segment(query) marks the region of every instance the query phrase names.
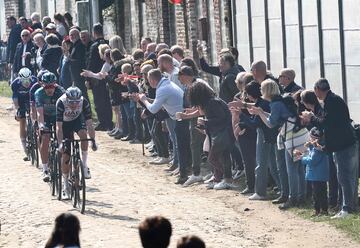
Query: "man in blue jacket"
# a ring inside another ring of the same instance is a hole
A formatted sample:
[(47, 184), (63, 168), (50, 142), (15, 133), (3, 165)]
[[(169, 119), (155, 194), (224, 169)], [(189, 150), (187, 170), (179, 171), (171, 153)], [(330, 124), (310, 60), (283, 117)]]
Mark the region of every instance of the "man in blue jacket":
[(17, 24), (17, 19), (13, 16), (8, 16), (7, 19), (7, 25), (10, 30), (11, 30), (8, 39), (7, 43), (6, 58), (9, 68), (11, 71), (11, 75), (10, 81), (11, 83), (14, 79), (13, 74), (11, 68), (14, 61), (14, 57), (17, 44), (21, 42), (21, 34), (22, 28), (20, 24)]

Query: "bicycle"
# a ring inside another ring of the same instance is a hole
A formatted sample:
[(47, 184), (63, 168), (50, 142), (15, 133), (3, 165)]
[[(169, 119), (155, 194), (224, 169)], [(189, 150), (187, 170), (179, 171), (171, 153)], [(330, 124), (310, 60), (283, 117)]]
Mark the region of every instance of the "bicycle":
[(27, 124), (26, 131), (26, 154), (29, 162), (30, 159), (32, 165), (35, 165), (37, 169), (38, 167), (39, 169), (39, 153), (38, 146), (37, 127), (38, 129), (37, 124), (32, 122), (29, 111), (27, 111), (26, 114), (26, 120)]
[(48, 166), (50, 178), (49, 183), (51, 195), (53, 196), (57, 195), (57, 199), (61, 201), (62, 179), (60, 155), (60, 154), (58, 150), (58, 144), (56, 136), (56, 132), (54, 131), (54, 127), (51, 128), (53, 129), (47, 130), (48, 129), (42, 130), (39, 132), (42, 134), (50, 134), (50, 139), (48, 153), (49, 153), (48, 160)]
[(79, 143), (82, 141), (95, 141), (92, 139), (66, 139), (62, 142), (64, 147), (66, 142), (71, 142), (71, 156), (70, 154), (71, 167), (69, 181), (71, 192), (71, 198), (74, 208), (79, 208), (81, 213), (83, 214), (85, 210), (86, 198), (86, 186), (84, 172), (84, 166), (80, 156), (80, 147)]

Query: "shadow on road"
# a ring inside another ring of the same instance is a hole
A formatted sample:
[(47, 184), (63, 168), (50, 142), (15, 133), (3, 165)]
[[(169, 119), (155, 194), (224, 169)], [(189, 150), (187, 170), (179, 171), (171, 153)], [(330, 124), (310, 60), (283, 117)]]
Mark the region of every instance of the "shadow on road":
[(92, 208), (87, 208), (85, 211), (85, 215), (89, 216), (93, 216), (96, 218), (103, 218), (112, 220), (116, 220), (133, 222), (140, 221), (139, 219), (134, 218), (127, 216), (119, 215), (115, 215), (107, 213), (104, 213)]

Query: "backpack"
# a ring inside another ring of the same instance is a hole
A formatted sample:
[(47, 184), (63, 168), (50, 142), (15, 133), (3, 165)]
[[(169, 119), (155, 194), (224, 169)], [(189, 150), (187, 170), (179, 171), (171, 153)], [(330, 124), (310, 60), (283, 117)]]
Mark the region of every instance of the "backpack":
[[(296, 119), (295, 122), (291, 122), (294, 126), (293, 130), (295, 133), (304, 127), (301, 124), (300, 118), (298, 112), (298, 107), (296, 104), (294, 99), (293, 99), (292, 95), (287, 93), (282, 96), (279, 96), (272, 100), (275, 101), (279, 101), (283, 102), (286, 107), (294, 118)], [(284, 122), (290, 122), (289, 120), (284, 120)]]

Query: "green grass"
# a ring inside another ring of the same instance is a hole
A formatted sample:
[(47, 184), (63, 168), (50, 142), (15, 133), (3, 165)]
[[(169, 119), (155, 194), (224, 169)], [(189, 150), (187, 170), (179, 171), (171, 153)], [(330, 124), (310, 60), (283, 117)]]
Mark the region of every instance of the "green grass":
[(356, 241), (360, 243), (360, 235), (359, 237), (360, 229), (360, 213), (352, 214), (348, 217), (344, 219), (337, 219), (333, 220), (329, 218), (337, 213), (333, 211), (329, 211), (330, 216), (311, 217), (311, 215), (315, 212), (311, 203), (308, 203), (305, 207), (297, 208), (290, 210), (305, 219), (309, 220), (309, 221), (326, 223), (336, 227), (338, 229), (346, 233), (351, 238)]
[(0, 81), (0, 96), (5, 97), (11, 97), (12, 93), (10, 86), (9, 86), (7, 81)]

